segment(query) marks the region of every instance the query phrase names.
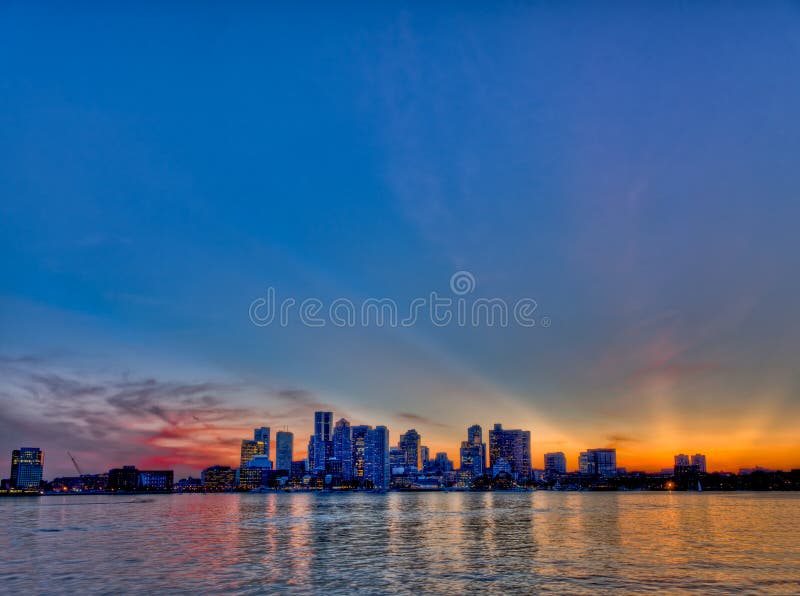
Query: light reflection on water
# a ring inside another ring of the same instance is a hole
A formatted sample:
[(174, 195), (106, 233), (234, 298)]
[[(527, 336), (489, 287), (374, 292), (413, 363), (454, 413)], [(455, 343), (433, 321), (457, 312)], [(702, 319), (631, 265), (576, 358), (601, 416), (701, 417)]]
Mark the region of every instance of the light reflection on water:
[(169, 495), (138, 498), (87, 495), (0, 499), (0, 518), (4, 532), (0, 538), (0, 591), (194, 592), (400, 592), (453, 593), (480, 590), (494, 591), (592, 593), (599, 591), (651, 592), (657, 590), (735, 593), (750, 592), (800, 593), (800, 495), (789, 493), (538, 493), (401, 493)]

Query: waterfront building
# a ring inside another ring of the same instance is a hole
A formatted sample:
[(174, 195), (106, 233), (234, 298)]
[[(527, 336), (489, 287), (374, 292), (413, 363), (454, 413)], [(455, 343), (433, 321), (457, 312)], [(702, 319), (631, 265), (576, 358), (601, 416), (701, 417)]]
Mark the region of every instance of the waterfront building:
[(273, 468), (273, 464), (268, 455), (263, 454), (255, 456), (243, 466), (239, 470), (239, 489), (251, 490), (265, 485), (268, 474)]
[(566, 474), (566, 468), (567, 466), (565, 453), (561, 452), (544, 453), (544, 472), (547, 474)]
[(495, 424), (493, 429), (489, 433), (490, 464), (493, 469), (496, 462), (502, 457), (507, 461), (511, 469), (511, 474), (517, 481), (530, 478), (531, 472), (531, 438), (530, 431), (515, 429), (503, 429), (501, 424)]
[(134, 492), (138, 491), (151, 492), (168, 492), (172, 490), (174, 474), (172, 470), (138, 470), (135, 466), (127, 465), (120, 468), (111, 469), (108, 474), (108, 490), (116, 492)]
[(168, 492), (172, 490), (174, 473), (170, 470), (140, 470), (137, 475), (137, 485), (136, 490), (146, 492)]
[(203, 489), (202, 479), (190, 477), (178, 480), (172, 487), (174, 491), (181, 492), (201, 492)]
[(42, 479), (43, 469), (43, 453), (41, 449), (29, 447), (24, 447), (12, 451), (11, 462), (11, 471), (10, 484), (12, 488), (23, 490), (38, 490)]
[(293, 433), (286, 431), (278, 431), (276, 434), (276, 469), (289, 472), (291, 469), (293, 453)]
[(364, 479), (366, 441), (367, 433), (373, 428), (368, 425), (357, 425), (351, 427), (352, 465), (354, 478), (360, 481)]
[(375, 489), (386, 490), (389, 486), (390, 475), (389, 462), (389, 430), (384, 426), (378, 426), (368, 431), (366, 439), (365, 454), (365, 480), (371, 483)]
[(690, 466), (690, 459), (688, 455), (683, 454), (679, 454), (674, 456), (674, 468), (685, 468)]
[(691, 455), (691, 465), (696, 467), (698, 473), (707, 473), (706, 456), (703, 454), (698, 454)]
[(232, 490), (235, 486), (235, 472), (231, 467), (218, 465), (206, 468), (201, 473), (201, 481), (204, 490), (208, 492), (218, 492)]
[(333, 457), (340, 462), (341, 466), (340, 475), (341, 480), (346, 482), (351, 480), (353, 476), (353, 465), (352, 461), (353, 457), (352, 438), (350, 422), (343, 418), (336, 422), (333, 432)]
[(581, 474), (594, 475), (605, 477), (613, 477), (617, 475), (616, 454), (616, 449), (590, 449), (580, 453), (579, 460), (579, 470)]
[(79, 476), (75, 477), (56, 477), (50, 482), (53, 492), (83, 492), (84, 490), (83, 478)]
[(138, 485), (138, 471), (135, 466), (127, 465), (120, 468), (115, 468), (110, 470), (108, 474), (108, 489), (115, 492), (121, 491), (124, 492), (131, 492), (136, 490)]

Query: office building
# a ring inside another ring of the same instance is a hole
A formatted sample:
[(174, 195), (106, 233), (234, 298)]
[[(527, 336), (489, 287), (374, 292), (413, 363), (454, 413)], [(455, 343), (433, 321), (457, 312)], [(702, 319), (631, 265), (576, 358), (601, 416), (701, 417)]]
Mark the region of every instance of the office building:
[(546, 474), (566, 474), (566, 455), (562, 452), (554, 452), (550, 453), (545, 453), (544, 458), (544, 470)]
[(12, 488), (23, 490), (38, 490), (42, 479), (43, 469), (43, 452), (38, 448), (24, 447), (12, 451), (10, 484)]
[(127, 465), (120, 468), (111, 469), (108, 474), (108, 490), (116, 492), (168, 492), (172, 490), (174, 474), (172, 470), (138, 470), (135, 466)]
[(690, 466), (690, 459), (688, 455), (683, 454), (679, 454), (674, 456), (674, 468), (686, 468)]
[(290, 478), (295, 479), (299, 479), (303, 477), (307, 474), (307, 464), (306, 460), (291, 461)]
[(273, 464), (268, 455), (263, 454), (255, 456), (243, 466), (239, 470), (239, 489), (251, 490), (266, 485), (268, 474), (273, 468)]
[(579, 471), (583, 474), (594, 475), (604, 477), (613, 477), (617, 475), (616, 454), (616, 449), (590, 449), (581, 453), (579, 457)]
[(271, 433), (269, 427), (262, 427), (254, 429), (254, 440), (258, 443), (263, 443), (263, 451), (261, 454), (269, 455), (270, 453), (271, 444), (270, 437)]
[(368, 431), (366, 439), (365, 454), (365, 480), (371, 483), (375, 489), (384, 490), (388, 489), (390, 477), (389, 458), (389, 430), (384, 426), (379, 426)]
[(406, 453), (402, 448), (394, 446), (396, 447), (390, 447), (389, 452), (389, 463), (391, 474), (396, 475), (405, 473), (406, 469)]
[(336, 422), (333, 432), (333, 456), (340, 464), (340, 474), (339, 478), (343, 481), (347, 482), (351, 480), (353, 476), (353, 464), (352, 462), (353, 456), (351, 426), (347, 420), (343, 418)]
[(293, 457), (293, 433), (286, 431), (278, 431), (276, 434), (276, 469), (281, 470), (290, 471)]
[(454, 467), (452, 460), (449, 459), (446, 452), (439, 452), (435, 453), (434, 466), (436, 470), (439, 474), (445, 474), (453, 471)]
[(359, 481), (364, 479), (365, 460), (366, 438), (368, 433), (373, 427), (366, 425), (351, 426), (352, 463), (353, 471), (353, 477)]
[(246, 440), (242, 440), (240, 451), (240, 467), (244, 467), (254, 457), (266, 454), (264, 441)]
[(486, 445), (482, 441), (482, 428), (478, 425), (473, 425), (467, 429), (467, 441), (462, 441), (459, 453), (461, 475), (467, 478), (475, 479), (484, 474), (485, 468), (485, 461)]
[(327, 459), (333, 456), (332, 443), (332, 435), (333, 427), (332, 420), (333, 412), (317, 411), (314, 417), (314, 434), (310, 437), (309, 444), (309, 469), (313, 472), (324, 473)]
[(136, 490), (138, 485), (138, 471), (135, 466), (127, 465), (120, 468), (115, 468), (110, 470), (108, 476), (108, 486), (109, 490), (117, 492), (131, 492)]
[(137, 490), (145, 492), (169, 492), (172, 490), (174, 473), (170, 470), (140, 470), (137, 475)]
[(515, 429), (503, 429), (501, 424), (495, 424), (493, 429), (489, 433), (489, 440), (490, 461), (492, 469), (500, 458), (504, 458), (510, 467), (512, 476), (518, 481), (530, 478), (531, 474), (531, 438), (530, 431)]
[(208, 492), (219, 492), (232, 490), (235, 486), (235, 470), (227, 466), (212, 466), (205, 469), (201, 472), (201, 481), (204, 490)]
[(429, 466), (430, 462), (430, 452), (429, 447), (423, 445), (420, 448), (421, 470), (425, 470)]
[(401, 434), (398, 446), (405, 454), (405, 466), (414, 470), (420, 470), (420, 459), (421, 435), (414, 429), (410, 429), (406, 433)]
[(703, 454), (695, 454), (691, 456), (691, 465), (696, 467), (697, 472), (702, 473), (707, 473), (706, 456)]

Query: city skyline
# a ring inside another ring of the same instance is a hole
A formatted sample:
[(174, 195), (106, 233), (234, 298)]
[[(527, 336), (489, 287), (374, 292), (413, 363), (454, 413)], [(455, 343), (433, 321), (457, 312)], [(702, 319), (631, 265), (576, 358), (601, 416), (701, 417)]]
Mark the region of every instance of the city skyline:
[[(383, 428), (386, 463), (390, 470), (396, 465), (422, 474), (431, 452), (436, 452), (436, 460), (445, 456), (452, 470), (474, 478), (487, 473), (496, 475), (495, 462), (500, 459), (515, 479), (528, 477), (534, 472), (576, 473), (605, 476), (616, 475), (617, 471), (657, 473), (673, 467), (661, 465), (656, 470), (618, 464), (616, 447), (595, 447), (580, 451), (573, 460), (562, 451), (542, 453), (540, 465), (534, 459), (532, 434), (530, 430), (504, 429), (500, 422), (487, 429), (488, 445), (483, 440), (483, 426), (475, 423), (466, 428), (467, 440), (462, 441), (453, 458), (450, 451), (438, 451), (423, 443), (423, 436), (413, 428), (401, 431), (396, 439), (391, 440), (391, 430), (382, 425), (352, 425), (343, 417), (333, 424), (334, 411), (315, 411), (313, 415), (313, 432), (309, 434), (308, 450), (294, 450), (294, 433), (285, 428), (273, 434), (270, 426), (255, 427), (251, 432), (254, 439), (241, 438), (235, 464), (231, 461), (206, 462), (200, 470), (191, 470), (179, 465), (171, 465), (191, 477), (193, 472), (203, 472), (211, 468), (244, 469), (253, 465), (271, 470), (293, 470), (297, 461), (305, 461), (305, 471), (313, 475), (329, 473), (329, 460), (338, 460), (343, 480), (367, 478), (376, 472), (363, 471), (370, 466), (370, 433)], [(752, 469), (770, 469), (761, 465), (739, 466), (733, 470), (707, 466), (707, 454), (697, 453), (690, 455), (679, 453), (672, 456), (675, 470), (692, 467), (700, 472), (729, 473)], [(16, 473), (15, 463), (26, 450), (38, 452), (40, 469), (43, 450), (23, 447), (12, 452), (12, 483)], [(67, 452), (73, 469), (79, 468), (75, 455)], [(398, 462), (391, 463), (392, 457), (399, 457)], [(137, 462), (126, 462), (135, 467)], [(785, 470), (797, 469), (792, 465)], [(359, 448), (358, 437), (363, 441)], [(54, 476), (70, 476), (66, 473)], [(315, 453), (324, 454), (316, 458)]]

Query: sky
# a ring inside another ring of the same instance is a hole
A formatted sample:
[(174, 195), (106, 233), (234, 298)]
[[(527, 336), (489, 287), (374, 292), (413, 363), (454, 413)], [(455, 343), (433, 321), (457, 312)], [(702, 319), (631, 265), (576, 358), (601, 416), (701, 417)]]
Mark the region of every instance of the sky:
[[(800, 467), (800, 318), (798, 314), (800, 181), (800, 7), (797, 3), (526, 3), (270, 4), (58, 4), (3, 2), (0, 19), (0, 455), (25, 445), (45, 449), (45, 477), (73, 473), (70, 451), (86, 473), (126, 464), (195, 474), (210, 464), (237, 464), (239, 443), (258, 425), (295, 432), (295, 458), (304, 456), (315, 410), (329, 409), (352, 423), (387, 424), (393, 444), (406, 429), (416, 428), (432, 452), (447, 451), (454, 458), (470, 424), (531, 429), (535, 468), (546, 451), (565, 451), (571, 470), (585, 448), (616, 447), (620, 467), (652, 471), (671, 466), (674, 453), (706, 453), (710, 470)], [(434, 292), (451, 297), (450, 278), (456, 271), (469, 271), (476, 285), (467, 298), (534, 299), (538, 326), (437, 326), (428, 319), (409, 327), (253, 325), (249, 306), (272, 286), (280, 298), (360, 301), (387, 297), (403, 305)]]

